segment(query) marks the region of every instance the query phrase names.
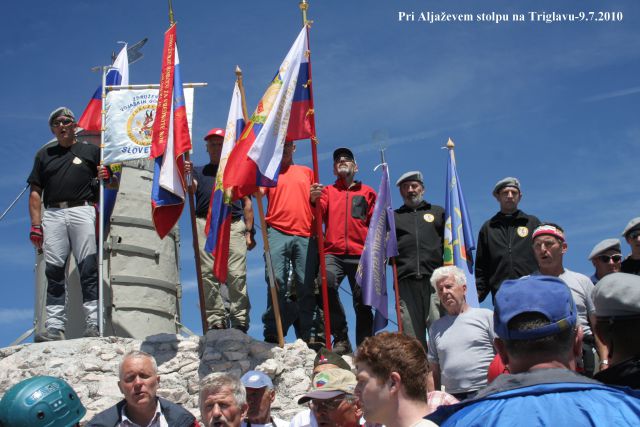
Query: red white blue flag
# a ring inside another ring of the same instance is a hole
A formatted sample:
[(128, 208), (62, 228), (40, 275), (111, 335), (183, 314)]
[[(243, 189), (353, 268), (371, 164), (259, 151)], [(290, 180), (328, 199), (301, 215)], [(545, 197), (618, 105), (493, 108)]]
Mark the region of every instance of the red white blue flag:
[(191, 144), (181, 77), (176, 38), (176, 25), (174, 24), (166, 31), (163, 52), (163, 61), (158, 100), (152, 135), (151, 158), (155, 159), (153, 184), (152, 189), (152, 218), (156, 231), (161, 238), (165, 237), (177, 222), (183, 209), (185, 197), (184, 164), (183, 154), (191, 149)]
[[(102, 84), (95, 91), (93, 96), (89, 102), (78, 122), (78, 126), (88, 131), (93, 131), (100, 132), (102, 128)], [(127, 49), (126, 43), (115, 60), (111, 69), (109, 69), (105, 78), (107, 86), (118, 85), (129, 85), (129, 67)]]
[(222, 283), (226, 282), (229, 251), (231, 218), (231, 205), (232, 201), (228, 194), (225, 196), (223, 184), (223, 178), (228, 159), (236, 143), (237, 138), (241, 135), (245, 125), (243, 116), (241, 92), (236, 80), (232, 96), (220, 159), (214, 187), (212, 192), (205, 233), (207, 237), (205, 249), (213, 254), (214, 258), (213, 275)]
[(229, 158), (223, 179), (225, 191), (230, 191), (234, 200), (255, 192), (258, 186), (272, 187), (276, 185), (283, 151), (283, 146), (287, 135), (292, 105), (297, 86), (300, 70), (307, 51), (307, 32), (305, 27), (301, 31), (262, 98)]

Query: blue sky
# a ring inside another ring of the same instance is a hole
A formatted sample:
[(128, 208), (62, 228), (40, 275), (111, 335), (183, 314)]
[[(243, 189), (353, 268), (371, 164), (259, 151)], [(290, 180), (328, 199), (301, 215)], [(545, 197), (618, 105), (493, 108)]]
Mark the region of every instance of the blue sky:
[[(482, 223), (498, 210), (490, 193), (495, 181), (505, 176), (518, 176), (523, 186), (522, 210), (566, 227), (569, 249), (564, 265), (589, 275), (593, 270), (586, 258), (595, 242), (618, 235), (630, 218), (640, 215), (637, 161), (640, 156), (640, 4), (635, 0), (606, 1), (496, 0), (387, 1), (351, 2), (331, 0), (311, 2), (309, 16), (314, 22), (311, 41), (321, 180), (324, 185), (333, 181), (330, 153), (339, 146), (352, 147), (360, 165), (359, 179), (377, 189), (381, 176), (372, 170), (379, 162), (379, 140), (384, 141), (392, 181), (407, 170), (422, 170), (426, 181), (426, 199), (437, 204), (444, 204), (446, 151), (441, 149), (450, 136), (455, 141), (458, 170), (476, 235)], [(163, 33), (168, 25), (166, 2), (154, 0), (96, 2), (87, 0), (58, 4), (37, 0), (28, 7), (13, 1), (4, 5), (5, 23), (0, 30), (1, 89), (0, 124), (5, 141), (0, 146), (0, 207), (3, 211), (24, 187), (36, 150), (52, 137), (46, 121), (51, 109), (67, 104), (79, 117), (101, 78), (90, 68), (108, 63), (118, 41), (134, 42), (149, 36), (142, 60), (130, 67), (130, 83), (156, 83), (159, 79)], [(223, 2), (174, 0), (183, 81), (209, 83), (207, 88), (197, 90), (193, 126), (195, 163), (207, 161), (202, 137), (209, 128), (225, 123), (237, 63), (243, 68), (248, 107), (252, 111), (301, 27), (297, 0), (266, 2)], [(25, 196), (0, 223), (0, 271), (2, 278), (0, 309), (0, 346), (6, 346), (32, 325), (34, 252), (28, 238), (27, 200)], [(439, 22), (398, 22), (398, 12), (466, 13), (512, 13), (613, 11), (623, 13), (622, 22)], [(194, 270), (185, 216), (181, 222), (183, 238), (183, 322), (194, 331), (200, 331)], [(261, 318), (266, 296), (260, 244), (249, 256), (248, 277), (252, 306), (251, 335), (261, 337)], [(311, 164), (309, 142), (298, 142), (297, 163)], [(394, 190), (394, 207), (401, 204), (399, 194)]]

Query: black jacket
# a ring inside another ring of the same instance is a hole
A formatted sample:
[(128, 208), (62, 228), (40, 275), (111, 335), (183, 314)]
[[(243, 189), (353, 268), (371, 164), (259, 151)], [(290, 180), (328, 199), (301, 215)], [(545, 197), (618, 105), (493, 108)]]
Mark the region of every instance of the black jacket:
[(640, 389), (640, 356), (636, 356), (611, 366), (607, 369), (599, 372), (593, 377), (595, 379), (609, 385), (622, 386), (627, 386), (636, 389)]
[[(161, 409), (164, 416), (167, 421), (169, 427), (198, 427), (199, 424), (194, 416), (183, 407), (162, 398), (158, 398), (160, 402)], [(97, 414), (87, 423), (85, 427), (115, 427), (121, 420), (121, 413), (126, 401), (122, 400), (115, 405)]]
[(536, 216), (528, 215), (519, 210), (511, 215), (506, 215), (500, 212), (483, 224), (478, 236), (475, 275), (479, 300), (483, 301), (490, 292), (494, 298), (503, 280), (514, 279), (530, 274), (537, 269), (537, 264), (532, 247), (532, 241), (531, 237), (534, 230), (540, 223)]
[(442, 207), (424, 201), (414, 209), (404, 205), (394, 211), (395, 223), (399, 254), (396, 260), (399, 279), (420, 275), (429, 277), (435, 269), (443, 265), (444, 211)]

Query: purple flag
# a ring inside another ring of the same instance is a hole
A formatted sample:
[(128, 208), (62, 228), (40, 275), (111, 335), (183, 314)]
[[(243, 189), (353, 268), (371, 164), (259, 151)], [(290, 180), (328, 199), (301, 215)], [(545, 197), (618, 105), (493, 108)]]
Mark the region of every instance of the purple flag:
[(394, 214), (392, 207), (389, 179), (387, 164), (382, 163), (382, 177), (373, 214), (368, 231), (363, 252), (361, 256), (356, 276), (356, 281), (362, 287), (363, 303), (375, 308), (374, 327), (374, 333), (385, 328), (388, 323), (388, 301), (386, 275), (387, 258), (398, 255), (397, 242), (395, 229)]

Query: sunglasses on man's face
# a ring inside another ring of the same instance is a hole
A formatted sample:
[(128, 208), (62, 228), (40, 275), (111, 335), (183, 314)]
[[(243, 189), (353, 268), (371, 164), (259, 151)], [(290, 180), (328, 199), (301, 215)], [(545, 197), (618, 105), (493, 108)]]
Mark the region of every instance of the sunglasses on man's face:
[(51, 126), (55, 128), (56, 127), (67, 126), (75, 122), (71, 119), (60, 119), (62, 120), (57, 120), (53, 122)]
[(622, 259), (622, 255), (618, 254), (613, 254), (615, 255), (599, 255), (598, 258), (601, 262), (606, 263), (610, 263), (608, 262), (612, 261), (615, 263), (619, 263)]
[(640, 230), (636, 231), (635, 231), (628, 234), (628, 237), (633, 240), (640, 236)]

